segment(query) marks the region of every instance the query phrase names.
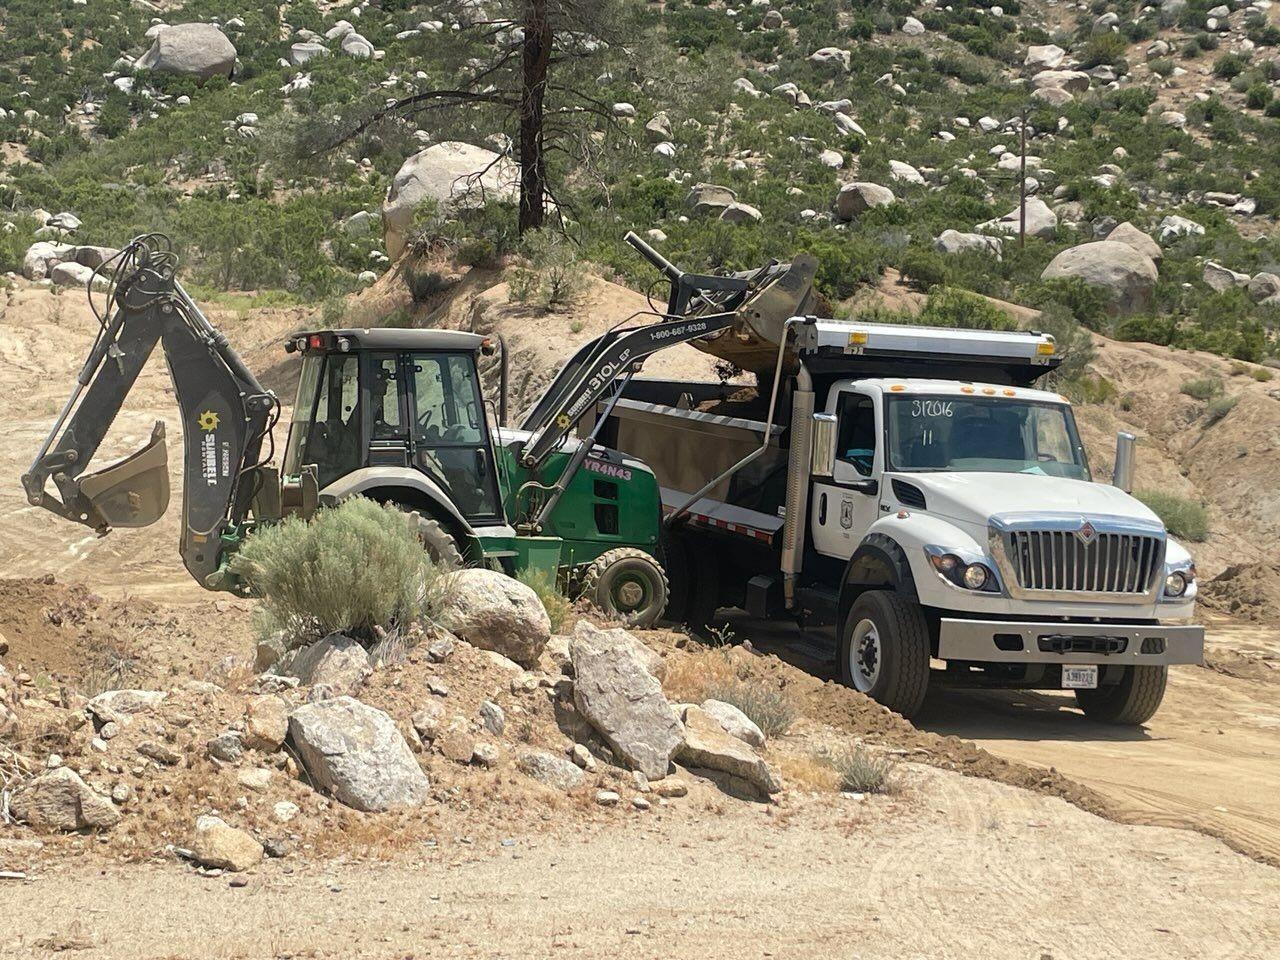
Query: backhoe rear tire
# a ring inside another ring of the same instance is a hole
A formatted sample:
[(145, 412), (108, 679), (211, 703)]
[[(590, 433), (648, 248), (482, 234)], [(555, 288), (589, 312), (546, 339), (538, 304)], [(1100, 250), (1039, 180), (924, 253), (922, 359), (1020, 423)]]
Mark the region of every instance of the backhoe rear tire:
[(417, 536), (433, 563), (439, 566), (458, 568), (464, 566), (464, 558), (455, 539), (440, 521), (416, 512), (410, 514), (411, 522), (415, 523)]
[(1078, 704), (1088, 718), (1103, 723), (1122, 725), (1141, 725), (1152, 718), (1161, 704), (1166, 689), (1168, 672), (1167, 666), (1125, 666), (1120, 683), (1091, 689), (1077, 689), (1075, 693)]
[(663, 614), (668, 602), (669, 588), (666, 572), (654, 557), (636, 548), (616, 548), (603, 554), (590, 564), (582, 580), (582, 595), (607, 615), (634, 627), (645, 628), (653, 626)]

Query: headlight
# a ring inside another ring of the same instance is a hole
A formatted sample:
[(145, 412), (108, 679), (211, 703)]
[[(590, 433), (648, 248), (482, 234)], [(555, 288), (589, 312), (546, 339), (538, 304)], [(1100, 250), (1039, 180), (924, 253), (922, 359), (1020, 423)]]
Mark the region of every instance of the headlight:
[(994, 572), (982, 562), (968, 562), (954, 554), (941, 552), (936, 548), (929, 548), (929, 560), (939, 575), (955, 586), (973, 591), (997, 592), (999, 588)]
[(1164, 596), (1172, 598), (1180, 597), (1186, 592), (1188, 585), (1188, 579), (1187, 575), (1180, 571), (1175, 571), (1167, 574), (1164, 586)]
[(966, 566), (963, 575), (963, 580), (965, 587), (971, 590), (981, 590), (986, 584), (990, 576), (989, 572), (986, 567), (978, 563), (974, 563)]

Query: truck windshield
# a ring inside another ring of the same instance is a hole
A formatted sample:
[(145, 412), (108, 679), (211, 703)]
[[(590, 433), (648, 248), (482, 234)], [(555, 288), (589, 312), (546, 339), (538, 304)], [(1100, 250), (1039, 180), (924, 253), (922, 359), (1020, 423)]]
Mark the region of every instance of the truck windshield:
[(1059, 404), (1013, 399), (954, 396), (909, 395), (887, 398), (887, 435), (890, 469), (900, 471), (940, 471), (1029, 473), (1086, 480), (1091, 477), (1069, 406)]

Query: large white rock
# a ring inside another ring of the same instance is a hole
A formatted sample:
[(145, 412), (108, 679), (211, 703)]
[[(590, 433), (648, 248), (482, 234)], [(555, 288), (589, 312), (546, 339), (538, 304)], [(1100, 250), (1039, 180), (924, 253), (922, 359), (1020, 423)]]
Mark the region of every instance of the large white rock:
[(1280, 301), (1280, 275), (1268, 272), (1261, 272), (1252, 277), (1247, 287), (1249, 295), (1254, 302), (1267, 303), (1275, 303)]
[(736, 195), (731, 189), (716, 184), (706, 183), (696, 183), (690, 190), (686, 197), (686, 205), (690, 207), (696, 216), (719, 216), (723, 211), (736, 202)]
[(1035, 70), (1049, 70), (1056, 69), (1062, 62), (1066, 55), (1066, 50), (1054, 44), (1029, 46), (1025, 60), (1024, 65)]
[(1203, 279), (1206, 284), (1217, 292), (1224, 292), (1230, 289), (1247, 287), (1251, 279), (1249, 274), (1235, 271), (1221, 264), (1208, 260), (1203, 267)]
[(1156, 241), (1135, 226), (1130, 222), (1126, 221), (1119, 224), (1108, 233), (1105, 239), (1115, 242), (1125, 243), (1147, 256), (1158, 266), (1161, 261), (1163, 254), (1162, 248)]
[(701, 709), (720, 724), (726, 733), (754, 747), (763, 747), (766, 741), (766, 737), (762, 730), (739, 708), (729, 703), (709, 698), (701, 704)]
[(1205, 232), (1205, 227), (1187, 218), (1176, 215), (1169, 215), (1163, 218), (1158, 228), (1158, 240), (1163, 245), (1184, 236), (1202, 236)]
[(810, 62), (824, 66), (839, 65), (845, 70), (850, 69), (851, 57), (851, 50), (834, 47), (824, 47), (813, 52), (809, 58)]
[(923, 35), (926, 31), (922, 22), (915, 17), (909, 16), (905, 18), (901, 29), (904, 34), (910, 36), (918, 36)]
[(763, 217), (759, 209), (751, 205), (739, 202), (735, 202), (722, 209), (719, 219), (724, 222), (737, 224), (760, 221)]
[(568, 792), (580, 786), (586, 778), (581, 769), (568, 759), (542, 751), (530, 751), (521, 755), (516, 762), (517, 768), (526, 775), (551, 788)]
[(58, 263), (52, 266), (49, 271), (49, 278), (57, 286), (79, 287), (83, 288), (92, 281), (96, 287), (103, 288), (109, 286), (109, 278), (102, 275), (95, 275), (93, 268), (71, 261)]
[(919, 185), (924, 185), (926, 182), (922, 174), (913, 166), (901, 161), (889, 160), (891, 178), (896, 181)]
[(24, 277), (30, 280), (42, 280), (48, 277), (49, 272), (52, 267), (66, 258), (74, 248), (70, 245), (44, 241), (38, 241), (30, 246), (24, 254), (21, 270)]
[(665, 696), (658, 680), (648, 669), (649, 657), (637, 651), (633, 639), (625, 636), (625, 631), (580, 631), (570, 641), (570, 655), (574, 673), (574, 702), (579, 712), (609, 744), (619, 758), (651, 780), (666, 777), (671, 759), (683, 740), (682, 725)]
[(97, 793), (84, 782), (76, 772), (67, 767), (59, 767), (22, 786), (13, 796), (10, 809), (17, 818), (38, 829), (69, 831), (88, 829), (108, 829), (120, 821), (121, 815), (111, 800)]
[(326, 57), (330, 55), (329, 49), (323, 44), (315, 42), (301, 42), (291, 45), (288, 58), (289, 62), (292, 66), (299, 66), (313, 59), (320, 57)]
[(1061, 251), (1042, 272), (1042, 279), (1077, 278), (1107, 294), (1107, 310), (1114, 315), (1125, 315), (1146, 309), (1150, 306), (1158, 272), (1154, 262), (1147, 256), (1125, 243), (1106, 240), (1083, 244)]
[(137, 68), (195, 77), (202, 82), (217, 76), (232, 76), (237, 53), (235, 47), (216, 25), (207, 23), (188, 23), (171, 26), (158, 33), (151, 47), (137, 62)]
[(895, 202), (895, 196), (889, 188), (869, 182), (856, 181), (843, 186), (836, 197), (834, 206), (837, 219), (847, 222), (857, 218), (870, 209), (887, 206)]
[(1088, 74), (1078, 71), (1045, 70), (1038, 73), (1031, 79), (1033, 88), (1055, 87), (1073, 93), (1082, 93), (1089, 89), (1091, 79)]
[(195, 861), (206, 867), (237, 872), (247, 870), (261, 862), (264, 855), (264, 848), (252, 835), (243, 830), (230, 826), (218, 817), (211, 815), (202, 815), (197, 821), (190, 845)]
[(331, 697), (354, 695), (372, 671), (367, 651), (355, 640), (340, 634), (334, 633), (299, 649), (294, 653), (285, 674), (295, 677), (305, 685), (326, 687)]
[[(1037, 197), (1030, 197), (1025, 202), (1027, 235), (1044, 239), (1052, 239), (1056, 234), (1058, 219), (1056, 215), (1043, 200)], [(993, 232), (1017, 234), (1020, 228), (1020, 211), (1016, 207), (1013, 211), (998, 219), (979, 224), (976, 229), (982, 232)]]
[(449, 574), (448, 599), (437, 619), (442, 627), (479, 648), (496, 652), (526, 667), (535, 665), (550, 636), (550, 619), (538, 596), (530, 587), (497, 571), (469, 568)]
[(847, 136), (852, 135), (866, 139), (868, 135), (864, 129), (859, 125), (855, 119), (842, 110), (834, 111), (833, 120), (840, 133)]
[(100, 693), (87, 702), (86, 711), (100, 724), (114, 721), (120, 724), (128, 723), (133, 716), (154, 710), (168, 697), (168, 692), (137, 689), (119, 689)]
[(776, 772), (746, 743), (727, 733), (719, 722), (699, 706), (688, 706), (685, 711), (685, 738), (677, 755), (680, 762), (688, 766), (723, 772), (747, 781), (766, 794), (778, 793), (782, 788), (782, 782)]
[(313, 784), (346, 805), (358, 810), (376, 812), (419, 805), (429, 796), (429, 782), (390, 716), (351, 697), (340, 697), (307, 704), (295, 709), (289, 720), (289, 740)]
[(343, 36), (340, 45), (341, 52), (351, 57), (359, 59), (372, 59), (375, 54), (375, 48), (371, 42), (358, 33), (350, 32)]
[(966, 233), (950, 229), (941, 233), (934, 241), (934, 247), (939, 253), (954, 254), (966, 252), (976, 252), (991, 255), (998, 261), (1002, 257), (1002, 240), (996, 237), (992, 237), (977, 233)]
[(402, 252), (420, 206), (429, 200), (444, 208), (458, 205), (512, 200), (517, 196), (518, 171), (511, 161), (488, 149), (457, 141), (445, 141), (430, 146), (408, 158), (395, 175), (382, 208), (384, 239), (388, 255), (394, 259)]

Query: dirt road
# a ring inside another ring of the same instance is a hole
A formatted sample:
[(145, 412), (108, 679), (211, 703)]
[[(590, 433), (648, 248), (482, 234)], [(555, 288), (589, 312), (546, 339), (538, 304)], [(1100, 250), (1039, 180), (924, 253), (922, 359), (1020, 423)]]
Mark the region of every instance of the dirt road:
[[(1106, 815), (1125, 823), (1191, 828), (1222, 838), (1243, 853), (1280, 864), (1280, 630), (1211, 617), (1207, 647), (1210, 667), (1174, 667), (1166, 699), (1154, 719), (1140, 730), (1112, 728), (1085, 719), (1070, 694), (932, 688), (915, 725), (921, 729), (970, 740), (997, 756), (1057, 771), (1100, 792), (1108, 800)], [(815, 646), (794, 647), (795, 628), (743, 619), (731, 620), (734, 633), (816, 675), (830, 678), (832, 666), (818, 659)]]
[(304, 867), (286, 875), (282, 861), (264, 864), (242, 890), (174, 864), (105, 869), (74, 866), (31, 882), (0, 887), (0, 955), (21, 959), (71, 947), (81, 958), (466, 957), (688, 957), (1029, 958), (1272, 958), (1280, 947), (1280, 872), (1229, 852), (1215, 840), (1183, 831), (1122, 826), (1093, 817), (1059, 800), (929, 768), (904, 768), (904, 791), (898, 798), (813, 803), (786, 819), (758, 805), (729, 805), (719, 819), (672, 820), (656, 810), (629, 824), (567, 835), (520, 836), (481, 849), (446, 839), (411, 862)]

